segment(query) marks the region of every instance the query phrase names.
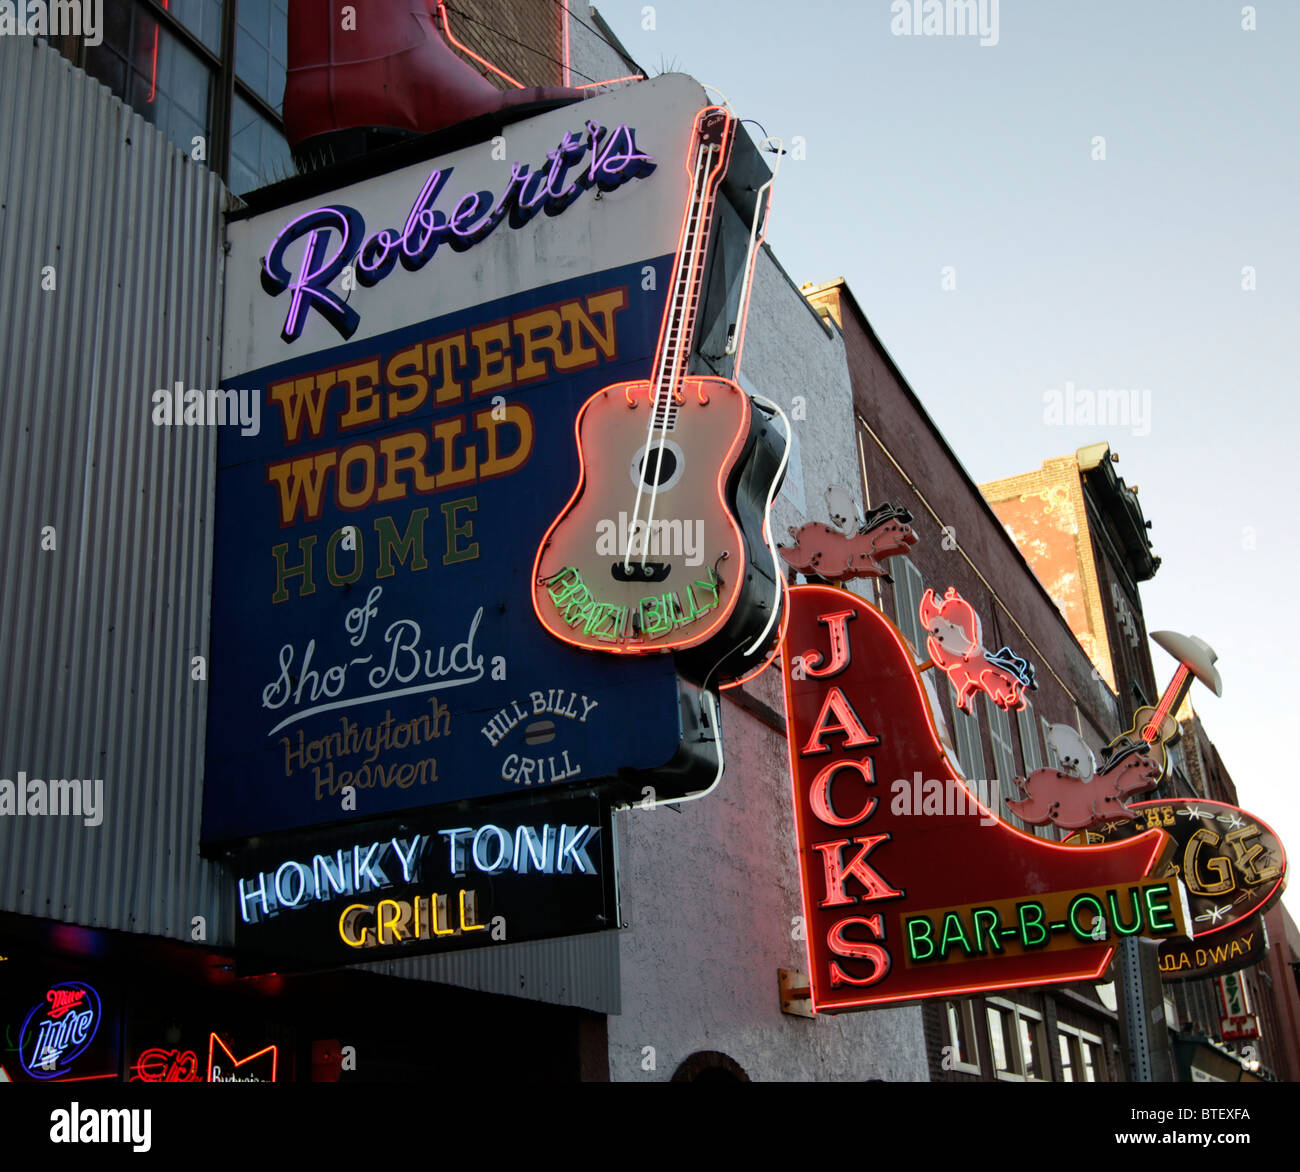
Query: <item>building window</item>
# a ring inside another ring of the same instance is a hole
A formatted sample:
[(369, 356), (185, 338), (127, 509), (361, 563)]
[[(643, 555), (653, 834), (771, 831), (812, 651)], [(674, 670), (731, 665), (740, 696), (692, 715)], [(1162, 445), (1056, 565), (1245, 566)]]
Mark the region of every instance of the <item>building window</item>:
[(1026, 700), (1025, 707), (1017, 713), (1017, 719), (1026, 776), (1043, 766), (1044, 760), (1039, 741), (1032, 702)]
[(241, 195), (258, 187), (294, 175), (295, 169), (288, 144), (277, 127), (236, 94), (233, 106), (230, 170), (228, 185), (235, 194)]
[(1074, 1059), (1074, 1052), (1069, 1043), (1069, 1039), (1065, 1033), (1058, 1033), (1058, 1042), (1061, 1068), (1063, 1081), (1068, 1082), (1076, 1081)]
[(212, 124), (212, 70), (141, 5), (124, 9), (109, 5), (105, 14), (103, 43), (86, 49), (86, 70), (162, 132), (172, 143), (189, 155), (197, 148), (196, 138), (202, 141), (201, 157), (207, 158)]
[[(225, 0), (164, 0), (163, 7), (201, 41), (209, 51), (215, 54), (220, 54), (225, 12)], [(248, 1), (241, 0), (241, 8)]]
[[(984, 759), (978, 718), (973, 711), (968, 713), (957, 705), (957, 691), (950, 685), (950, 694), (953, 704), (956, 745), (960, 766), (967, 781), (983, 780), (984, 770)], [(991, 801), (994, 795), (990, 794)]]
[(1105, 1080), (1101, 1041), (1100, 1037), (1063, 1025), (1059, 1025), (1058, 1041), (1063, 1080), (1070, 1082), (1096, 1082)]
[(238, 34), (236, 52), (236, 74), (253, 92), (277, 112), (282, 111), (287, 65), (287, 0), (238, 0)]
[(995, 1072), (999, 1079), (1007, 1081), (1046, 1081), (1051, 1079), (1050, 1067), (1047, 1057), (1045, 1028), (1040, 1014), (1017, 1004), (999, 999), (990, 999), (985, 1003)]
[(945, 1008), (949, 1053), (944, 1056), (952, 1060), (944, 1063), (944, 1068), (976, 1074), (981, 1072), (976, 1038), (974, 1002), (968, 1000), (945, 1002)]
[[(69, 57), (150, 122), (184, 153), (218, 173), (237, 196), (295, 174), (281, 122), (287, 55), (287, 0), (210, 0), (123, 0), (105, 5), (103, 44), (92, 47), (80, 41), (66, 50)], [(234, 60), (223, 58), (223, 45), (234, 44)]]
[(919, 609), (924, 587), (921, 573), (908, 558), (897, 558), (890, 563), (895, 589), (896, 622), (899, 629), (912, 644), (914, 652), (920, 653), (925, 644), (927, 635), (920, 621)]
[[(1045, 761), (1032, 702), (1026, 700), (1025, 707), (1018, 711), (1017, 720), (1022, 750), (1025, 777), (1044, 767)], [(1052, 824), (1025, 827), (1039, 837), (1051, 841), (1057, 841), (1057, 835)], [(1044, 720), (1043, 727), (1045, 732), (1048, 723)]]
[[(1011, 736), (1010, 720), (1007, 712), (986, 697), (986, 705), (997, 780), (1003, 804), (1008, 800), (1016, 800), (1021, 796), (1014, 780), (1017, 774)], [(1017, 816), (1005, 810), (1001, 816), (1023, 830), (1024, 825)]]
[(726, 1083), (743, 1083), (752, 1081), (746, 1071), (734, 1060), (724, 1053), (713, 1051), (701, 1051), (691, 1055), (681, 1063), (673, 1075), (671, 1082)]

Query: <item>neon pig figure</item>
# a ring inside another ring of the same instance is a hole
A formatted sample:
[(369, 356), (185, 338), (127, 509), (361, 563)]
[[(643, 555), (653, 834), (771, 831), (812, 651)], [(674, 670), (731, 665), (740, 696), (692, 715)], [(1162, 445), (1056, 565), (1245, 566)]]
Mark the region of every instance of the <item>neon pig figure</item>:
[[(567, 132), (559, 145), (547, 154), (551, 166), (531, 173), (527, 164), (513, 163), (506, 188), (494, 207), (492, 191), (464, 193), (449, 214), (433, 209), (454, 170), (434, 168), (414, 201), (403, 229), (384, 228), (367, 235), (364, 217), (357, 209), (341, 204), (314, 209), (288, 223), (274, 240), (262, 264), (261, 285), (273, 297), (289, 289), (291, 301), (280, 337), (291, 343), (300, 336), (311, 308), (321, 314), (344, 338), (352, 337), (360, 323), (360, 314), (327, 288), (356, 257), (356, 282), (369, 288), (390, 275), (399, 260), (409, 273), (423, 269), (443, 242), (459, 253), (481, 241), (508, 217), (511, 229), (523, 228), (539, 211), (558, 216), (592, 185), (608, 192), (633, 179), (645, 177), (656, 168), (654, 158), (636, 149), (635, 130), (622, 123), (610, 131), (588, 120), (585, 135)], [(297, 271), (291, 274), (284, 259), (289, 246), (306, 235), (307, 242)], [(590, 150), (590, 162), (564, 187), (569, 170)], [(338, 234), (337, 245), (330, 251), (332, 235)]]

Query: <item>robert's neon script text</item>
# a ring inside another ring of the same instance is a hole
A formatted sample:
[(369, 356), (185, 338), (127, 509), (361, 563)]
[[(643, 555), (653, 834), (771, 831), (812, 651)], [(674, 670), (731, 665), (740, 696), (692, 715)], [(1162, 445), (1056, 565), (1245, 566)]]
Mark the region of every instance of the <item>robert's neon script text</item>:
[[(559, 145), (547, 153), (549, 166), (532, 172), (527, 164), (512, 163), (509, 180), (499, 199), (490, 191), (472, 191), (461, 196), (448, 213), (435, 208), (454, 170), (434, 168), (421, 188), (401, 229), (389, 227), (367, 234), (365, 219), (357, 209), (338, 203), (305, 213), (287, 224), (273, 241), (263, 261), (260, 284), (273, 297), (288, 291), (291, 297), (281, 336), (287, 343), (299, 339), (312, 309), (326, 319), (344, 339), (353, 336), (360, 323), (360, 314), (329, 287), (355, 259), (355, 282), (364, 287), (374, 286), (390, 275), (398, 262), (410, 273), (422, 269), (444, 242), (457, 252), (468, 250), (508, 219), (511, 229), (522, 228), (540, 211), (552, 216), (561, 214), (588, 188), (611, 191), (633, 179), (648, 176), (656, 165), (653, 157), (636, 149), (635, 130), (622, 123), (611, 130), (588, 120), (584, 133), (566, 133)], [(286, 261), (290, 247), (305, 237), (295, 270)], [(587, 165), (571, 175), (588, 154)]]

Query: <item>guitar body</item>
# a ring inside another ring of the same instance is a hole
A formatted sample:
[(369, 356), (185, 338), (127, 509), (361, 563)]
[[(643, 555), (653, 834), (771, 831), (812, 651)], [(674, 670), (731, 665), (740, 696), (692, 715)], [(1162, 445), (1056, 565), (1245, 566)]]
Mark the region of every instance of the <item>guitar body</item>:
[[(1167, 753), (1165, 745), (1179, 735), (1179, 727), (1175, 718), (1168, 710), (1162, 712), (1158, 707), (1148, 705), (1136, 710), (1131, 728), (1113, 740), (1104, 750), (1105, 761), (1113, 760), (1117, 754), (1136, 748), (1141, 749), (1157, 766), (1157, 778), (1163, 778), (1167, 764)], [(1143, 735), (1151, 727), (1152, 733), (1149, 739)]]
[(593, 395), (582, 407), (575, 422), (582, 472), (574, 495), (543, 538), (534, 566), (533, 603), (540, 622), (556, 637), (586, 649), (619, 654), (651, 654), (700, 646), (724, 629), (738, 606), (747, 574), (750, 548), (733, 509), (741, 459), (751, 442), (752, 410), (748, 396), (732, 381), (714, 377), (682, 377), (674, 427), (647, 439), (648, 414), (654, 409), (653, 386), (644, 380), (614, 384)]

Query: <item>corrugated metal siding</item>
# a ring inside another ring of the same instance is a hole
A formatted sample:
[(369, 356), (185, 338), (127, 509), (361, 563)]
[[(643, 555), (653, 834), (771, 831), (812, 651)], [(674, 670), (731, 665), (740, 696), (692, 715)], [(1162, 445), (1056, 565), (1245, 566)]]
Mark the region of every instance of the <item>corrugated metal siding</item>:
[[(224, 190), (220, 181), (48, 47), (8, 36), (0, 40), (0, 374), (0, 517), (10, 542), (0, 593), (0, 777), (104, 778), (103, 823), (91, 829), (75, 817), (0, 817), (0, 908), (82, 924), (188, 939), (193, 915), (206, 915), (210, 938), (229, 935), (233, 913), (220, 870), (197, 856), (205, 687), (190, 680), (190, 657), (206, 651), (215, 436), (210, 428), (154, 428), (151, 393), (180, 379), (196, 389), (217, 386)], [(56, 550), (41, 551), (42, 526), (55, 527)], [(44, 267), (53, 266), (54, 290), (41, 289)]]
[[(198, 856), (206, 685), (190, 680), (191, 657), (207, 652), (215, 466), (214, 429), (153, 427), (151, 393), (182, 380), (188, 389), (218, 386), (225, 188), (211, 172), (190, 160), (110, 93), (48, 48), (26, 39), (0, 36), (0, 514), (7, 555), (0, 579), (0, 778), (104, 778), (103, 823), (92, 829), (74, 817), (0, 817), (0, 910), (189, 941), (192, 916), (206, 916), (209, 944), (232, 943), (235, 911), (231, 876)], [(393, 975), (618, 1013), (618, 941), (605, 934), (365, 966)], [(55, 526), (56, 550), (41, 551), (42, 526)], [(40, 288), (46, 265), (54, 266), (55, 290)]]
[(514, 944), (438, 956), (432, 955), (357, 967), (403, 978), (431, 981), (561, 1005), (575, 1006), (610, 1014), (620, 1013), (619, 939), (615, 932), (603, 932), (587, 936)]

